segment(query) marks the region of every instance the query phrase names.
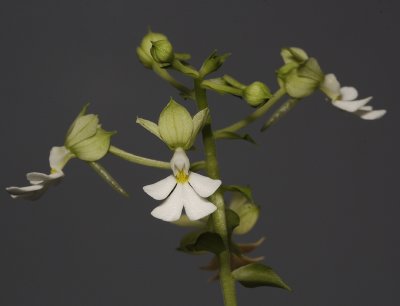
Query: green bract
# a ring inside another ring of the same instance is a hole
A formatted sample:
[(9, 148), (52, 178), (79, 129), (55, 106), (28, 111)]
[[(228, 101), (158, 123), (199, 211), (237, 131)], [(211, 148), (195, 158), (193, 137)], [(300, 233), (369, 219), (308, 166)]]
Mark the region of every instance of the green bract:
[(143, 38), (139, 46), (136, 50), (137, 55), (140, 61), (145, 67), (150, 69), (153, 67), (154, 61), (150, 52), (150, 50), (152, 46), (152, 42), (155, 42), (161, 40), (168, 40), (168, 39), (164, 34), (160, 33), (154, 33), (156, 32), (149, 31)]
[(174, 59), (174, 53), (173, 48), (171, 44), (168, 40), (164, 39), (161, 40), (153, 41), (152, 40), (152, 45), (150, 49), (151, 56), (152, 56), (154, 60), (158, 63), (171, 63)]
[(272, 95), (269, 89), (264, 83), (257, 81), (256, 81), (246, 87), (243, 91), (243, 97), (246, 101), (246, 102), (252, 106), (257, 106), (261, 104), (270, 98)]
[(76, 157), (85, 161), (96, 161), (102, 158), (109, 151), (111, 136), (115, 134), (115, 132), (108, 132), (102, 129), (97, 115), (91, 114), (86, 114), (86, 111), (89, 105), (87, 103), (84, 107), (70, 127), (67, 133), (64, 146)]
[(171, 98), (171, 99), (167, 106), (164, 108), (159, 117), (158, 126), (156, 123), (138, 117), (136, 122), (166, 143), (171, 150), (179, 148), (186, 150), (192, 147), (199, 132), (204, 125), (208, 117), (208, 108), (204, 109), (199, 112), (192, 118), (189, 112), (181, 105)]

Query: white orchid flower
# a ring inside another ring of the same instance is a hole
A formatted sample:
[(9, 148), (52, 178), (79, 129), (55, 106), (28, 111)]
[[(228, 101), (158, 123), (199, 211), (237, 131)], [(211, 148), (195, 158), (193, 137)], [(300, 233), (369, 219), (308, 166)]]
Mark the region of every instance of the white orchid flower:
[(42, 196), (47, 190), (51, 186), (57, 185), (63, 178), (64, 174), (62, 170), (65, 165), (68, 161), (73, 156), (69, 150), (64, 147), (53, 147), (50, 152), (49, 162), (51, 169), (50, 174), (48, 174), (37, 172), (33, 172), (27, 173), (26, 178), (30, 182), (31, 186), (19, 187), (14, 186), (6, 188), (9, 193), (13, 199), (21, 199), (36, 200)]
[(193, 172), (189, 172), (190, 163), (188, 158), (182, 148), (177, 148), (171, 161), (171, 166), (173, 174), (162, 180), (153, 184), (142, 187), (144, 191), (153, 198), (157, 200), (165, 200), (162, 204), (154, 209), (151, 213), (153, 216), (162, 220), (171, 222), (179, 219), (182, 213), (183, 207), (186, 214), (190, 220), (197, 220), (209, 215), (215, 211), (217, 206), (205, 199), (210, 196), (218, 189), (221, 184), (221, 180), (215, 180)]
[(373, 120), (378, 119), (382, 117), (386, 114), (386, 110), (383, 109), (379, 110), (374, 110), (372, 106), (366, 105), (373, 97), (369, 97), (362, 99), (356, 100), (358, 96), (357, 90), (353, 87), (341, 87), (339, 82), (334, 74), (327, 74), (321, 86), (321, 90), (333, 101), (331, 101), (334, 106), (342, 110), (353, 113), (363, 119), (368, 120)]

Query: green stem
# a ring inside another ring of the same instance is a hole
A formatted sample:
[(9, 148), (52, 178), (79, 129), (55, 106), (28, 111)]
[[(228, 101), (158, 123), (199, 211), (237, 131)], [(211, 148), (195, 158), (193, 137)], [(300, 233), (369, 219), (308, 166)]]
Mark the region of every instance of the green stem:
[[(219, 274), (221, 287), (223, 295), (225, 306), (237, 306), (235, 282), (231, 273), (231, 267), (229, 243), (227, 228), (223, 195), (221, 191), (217, 190), (209, 199), (216, 205), (217, 209), (212, 216), (215, 231), (220, 235), (224, 242), (225, 246), (225, 250), (219, 254), (219, 259), (220, 269)], [(206, 158), (206, 169), (209, 177), (216, 179), (220, 178), (218, 163), (216, 153), (216, 144), (213, 136), (213, 132), (211, 126), (211, 118), (202, 130), (203, 141)], [(202, 79), (197, 79), (195, 82), (195, 90), (197, 105), (199, 110), (206, 108), (208, 105), (205, 88), (204, 90), (201, 86)]]
[(218, 138), (218, 135), (227, 132), (235, 132), (245, 127), (263, 115), (274, 105), (286, 94), (286, 91), (282, 88), (279, 89), (279, 90), (275, 92), (271, 98), (269, 99), (267, 103), (257, 109), (251, 114), (243, 119), (229, 126), (222, 129), (218, 130), (214, 133), (215, 138)]
[(189, 98), (193, 99), (192, 96), (192, 91), (181, 83), (171, 76), (167, 70), (162, 68), (155, 64), (153, 67), (153, 71), (159, 76), (166, 81), (175, 88), (179, 90), (180, 92), (184, 93), (187, 98)]
[(125, 151), (114, 146), (110, 146), (109, 151), (112, 154), (130, 162), (146, 166), (164, 169), (171, 169), (170, 163), (168, 162), (161, 161), (147, 158), (136, 155), (133, 154)]

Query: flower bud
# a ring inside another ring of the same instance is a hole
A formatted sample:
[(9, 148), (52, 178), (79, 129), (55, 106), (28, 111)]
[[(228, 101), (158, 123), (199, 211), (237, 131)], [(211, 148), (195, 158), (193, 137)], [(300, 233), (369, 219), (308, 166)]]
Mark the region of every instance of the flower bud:
[(202, 77), (203, 77), (219, 69), (230, 55), (230, 53), (226, 53), (221, 55), (218, 55), (216, 50), (214, 50), (203, 63), (201, 68), (200, 69), (200, 73)]
[(136, 50), (137, 55), (141, 63), (147, 68), (151, 69), (153, 64), (154, 64), (154, 61), (150, 52), (150, 50), (152, 46), (152, 42), (158, 41), (161, 40), (168, 40), (166, 36), (165, 35), (161, 33), (157, 33), (149, 31), (143, 38), (139, 46)]
[(243, 91), (243, 97), (247, 102), (249, 104), (252, 106), (257, 106), (269, 99), (272, 95), (270, 92), (269, 88), (263, 83), (258, 81), (256, 81), (246, 87)]
[(150, 48), (150, 52), (153, 59), (158, 63), (170, 63), (173, 61), (174, 57), (174, 53), (173, 48), (171, 44), (168, 40), (163, 39), (163, 40), (152, 41), (152, 47)]

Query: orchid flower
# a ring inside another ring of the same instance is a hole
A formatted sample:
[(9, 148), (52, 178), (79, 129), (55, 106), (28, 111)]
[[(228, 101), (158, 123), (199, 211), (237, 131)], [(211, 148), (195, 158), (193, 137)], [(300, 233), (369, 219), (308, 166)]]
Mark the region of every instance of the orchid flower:
[(102, 129), (97, 115), (91, 114), (86, 114), (89, 104), (86, 104), (71, 125), (66, 136), (64, 146), (53, 147), (50, 152), (49, 162), (51, 170), (49, 174), (34, 172), (28, 173), (26, 176), (31, 185), (24, 187), (17, 187), (13, 186), (6, 189), (14, 199), (24, 199), (35, 200), (41, 197), (50, 186), (58, 184), (64, 176), (64, 172), (62, 170), (68, 161), (72, 158), (76, 158), (88, 162), (94, 162), (104, 157), (108, 152), (110, 145), (110, 139), (115, 132), (109, 132)]
[(190, 220), (197, 220), (207, 216), (214, 212), (218, 208), (212, 203), (205, 199), (210, 196), (218, 189), (221, 184), (221, 180), (215, 180), (199, 174), (189, 171), (190, 163), (185, 151), (181, 148), (177, 148), (171, 161), (171, 166), (173, 174), (162, 180), (150, 185), (144, 186), (143, 189), (148, 195), (157, 200), (165, 200), (162, 204), (154, 209), (151, 213), (154, 217), (162, 220), (171, 222), (179, 219), (182, 213), (183, 207), (186, 214)]
[(50, 174), (48, 174), (37, 172), (33, 172), (27, 173), (26, 177), (31, 185), (23, 187), (16, 187), (14, 186), (6, 188), (9, 193), (13, 199), (21, 199), (36, 200), (42, 196), (47, 190), (51, 186), (57, 185), (64, 177), (64, 173), (62, 170), (65, 165), (72, 156), (69, 150), (64, 147), (53, 147), (50, 152), (49, 162), (51, 169)]
[(334, 74), (327, 74), (321, 86), (321, 89), (332, 101), (333, 106), (345, 111), (353, 113), (363, 119), (368, 120), (373, 120), (378, 119), (382, 117), (386, 114), (386, 110), (383, 109), (379, 110), (374, 110), (372, 106), (366, 104), (373, 98), (369, 97), (362, 99), (356, 100), (358, 96), (357, 90), (353, 87), (341, 87), (339, 82)]

